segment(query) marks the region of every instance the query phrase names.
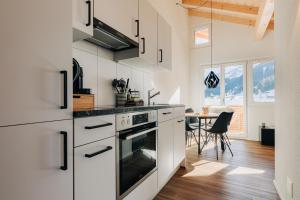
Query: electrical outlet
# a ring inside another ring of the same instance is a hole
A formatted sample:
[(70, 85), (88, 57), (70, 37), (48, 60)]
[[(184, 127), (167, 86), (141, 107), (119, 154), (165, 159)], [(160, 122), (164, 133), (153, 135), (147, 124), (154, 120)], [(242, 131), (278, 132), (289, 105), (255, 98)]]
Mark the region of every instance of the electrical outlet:
[(293, 198), (293, 184), (292, 180), (288, 177), (287, 178), (287, 191), (291, 198)]

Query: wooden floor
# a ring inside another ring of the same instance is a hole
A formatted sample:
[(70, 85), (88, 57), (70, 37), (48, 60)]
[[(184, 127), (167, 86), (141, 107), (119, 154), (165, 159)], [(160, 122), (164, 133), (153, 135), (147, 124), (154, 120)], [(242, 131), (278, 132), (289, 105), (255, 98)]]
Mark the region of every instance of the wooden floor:
[(160, 192), (156, 197), (155, 200), (280, 200), (273, 185), (274, 173), (274, 148), (270, 147), (262, 146), (257, 142), (238, 140), (233, 140), (231, 146), (235, 157), (232, 158), (228, 150), (226, 150), (223, 155), (220, 151), (219, 161), (216, 160), (215, 150), (212, 145), (205, 148), (201, 156), (197, 156), (197, 149), (195, 145), (187, 149), (187, 169), (180, 168), (174, 176)]

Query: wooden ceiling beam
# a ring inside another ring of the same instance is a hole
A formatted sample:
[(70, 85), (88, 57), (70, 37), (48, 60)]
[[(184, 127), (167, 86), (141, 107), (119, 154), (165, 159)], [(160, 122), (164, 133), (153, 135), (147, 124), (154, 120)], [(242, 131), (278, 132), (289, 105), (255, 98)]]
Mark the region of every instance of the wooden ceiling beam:
[[(212, 5), (213, 9), (217, 9), (235, 12), (257, 15), (259, 13), (259, 9), (260, 8), (251, 6), (234, 4), (231, 3), (219, 2), (212, 1)], [(182, 0), (182, 3), (185, 5), (192, 6), (196, 6), (203, 5), (200, 7), (210, 8), (211, 6), (211, 0)]]
[[(274, 0), (264, 0), (259, 10), (259, 13), (257, 18), (255, 27), (256, 29), (256, 36), (258, 39), (262, 39), (265, 34), (266, 30), (267, 30), (271, 23), (270, 23), (272, 19), (274, 12)], [(273, 29), (274, 27), (274, 22), (273, 24)]]
[[(256, 21), (252, 19), (243, 18), (234, 16), (224, 15), (215, 13), (214, 12), (212, 16), (214, 20), (217, 20), (232, 23), (245, 25), (254, 27), (256, 23)], [(206, 18), (211, 18), (211, 13), (207, 12), (200, 11), (198, 10), (190, 9), (189, 12), (189, 16), (194, 16)], [(267, 29), (273, 30), (274, 28), (274, 23), (272, 20), (267, 27)]]

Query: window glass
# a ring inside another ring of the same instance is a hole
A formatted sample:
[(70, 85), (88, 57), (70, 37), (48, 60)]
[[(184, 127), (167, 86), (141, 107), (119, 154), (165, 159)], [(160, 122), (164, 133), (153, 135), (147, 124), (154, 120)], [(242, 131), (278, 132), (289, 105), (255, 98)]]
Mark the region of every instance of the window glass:
[(243, 99), (244, 95), (243, 90), (244, 83), (243, 85), (243, 74), (244, 76), (243, 69), (243, 65), (235, 65), (231, 66), (225, 67), (225, 104), (228, 105), (243, 105), (244, 100)]
[[(220, 105), (221, 103), (221, 91), (220, 86), (221, 81), (220, 82), (216, 88), (209, 88), (205, 87), (205, 101), (205, 105)], [(216, 67), (214, 68), (209, 68), (205, 69), (204, 74), (204, 79), (202, 80), (206, 80), (205, 79), (212, 70), (221, 80), (221, 70), (220, 67)]]
[(275, 66), (274, 61), (270, 61), (268, 62), (262, 62), (253, 64), (252, 69), (252, 82), (253, 100), (256, 102), (274, 102), (275, 100)]
[(199, 46), (207, 44), (210, 42), (209, 29), (208, 25), (203, 27), (199, 28), (196, 30), (195, 30), (194, 34), (195, 42), (195, 46)]

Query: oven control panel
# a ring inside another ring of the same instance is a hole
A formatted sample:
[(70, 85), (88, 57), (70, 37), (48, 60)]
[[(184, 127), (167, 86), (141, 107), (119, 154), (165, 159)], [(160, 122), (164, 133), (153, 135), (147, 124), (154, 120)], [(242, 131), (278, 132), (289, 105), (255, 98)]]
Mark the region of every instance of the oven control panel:
[(155, 122), (157, 121), (157, 110), (154, 110), (150, 111), (138, 112), (122, 114), (116, 115), (116, 127), (117, 131), (123, 130), (141, 125), (148, 123)]

